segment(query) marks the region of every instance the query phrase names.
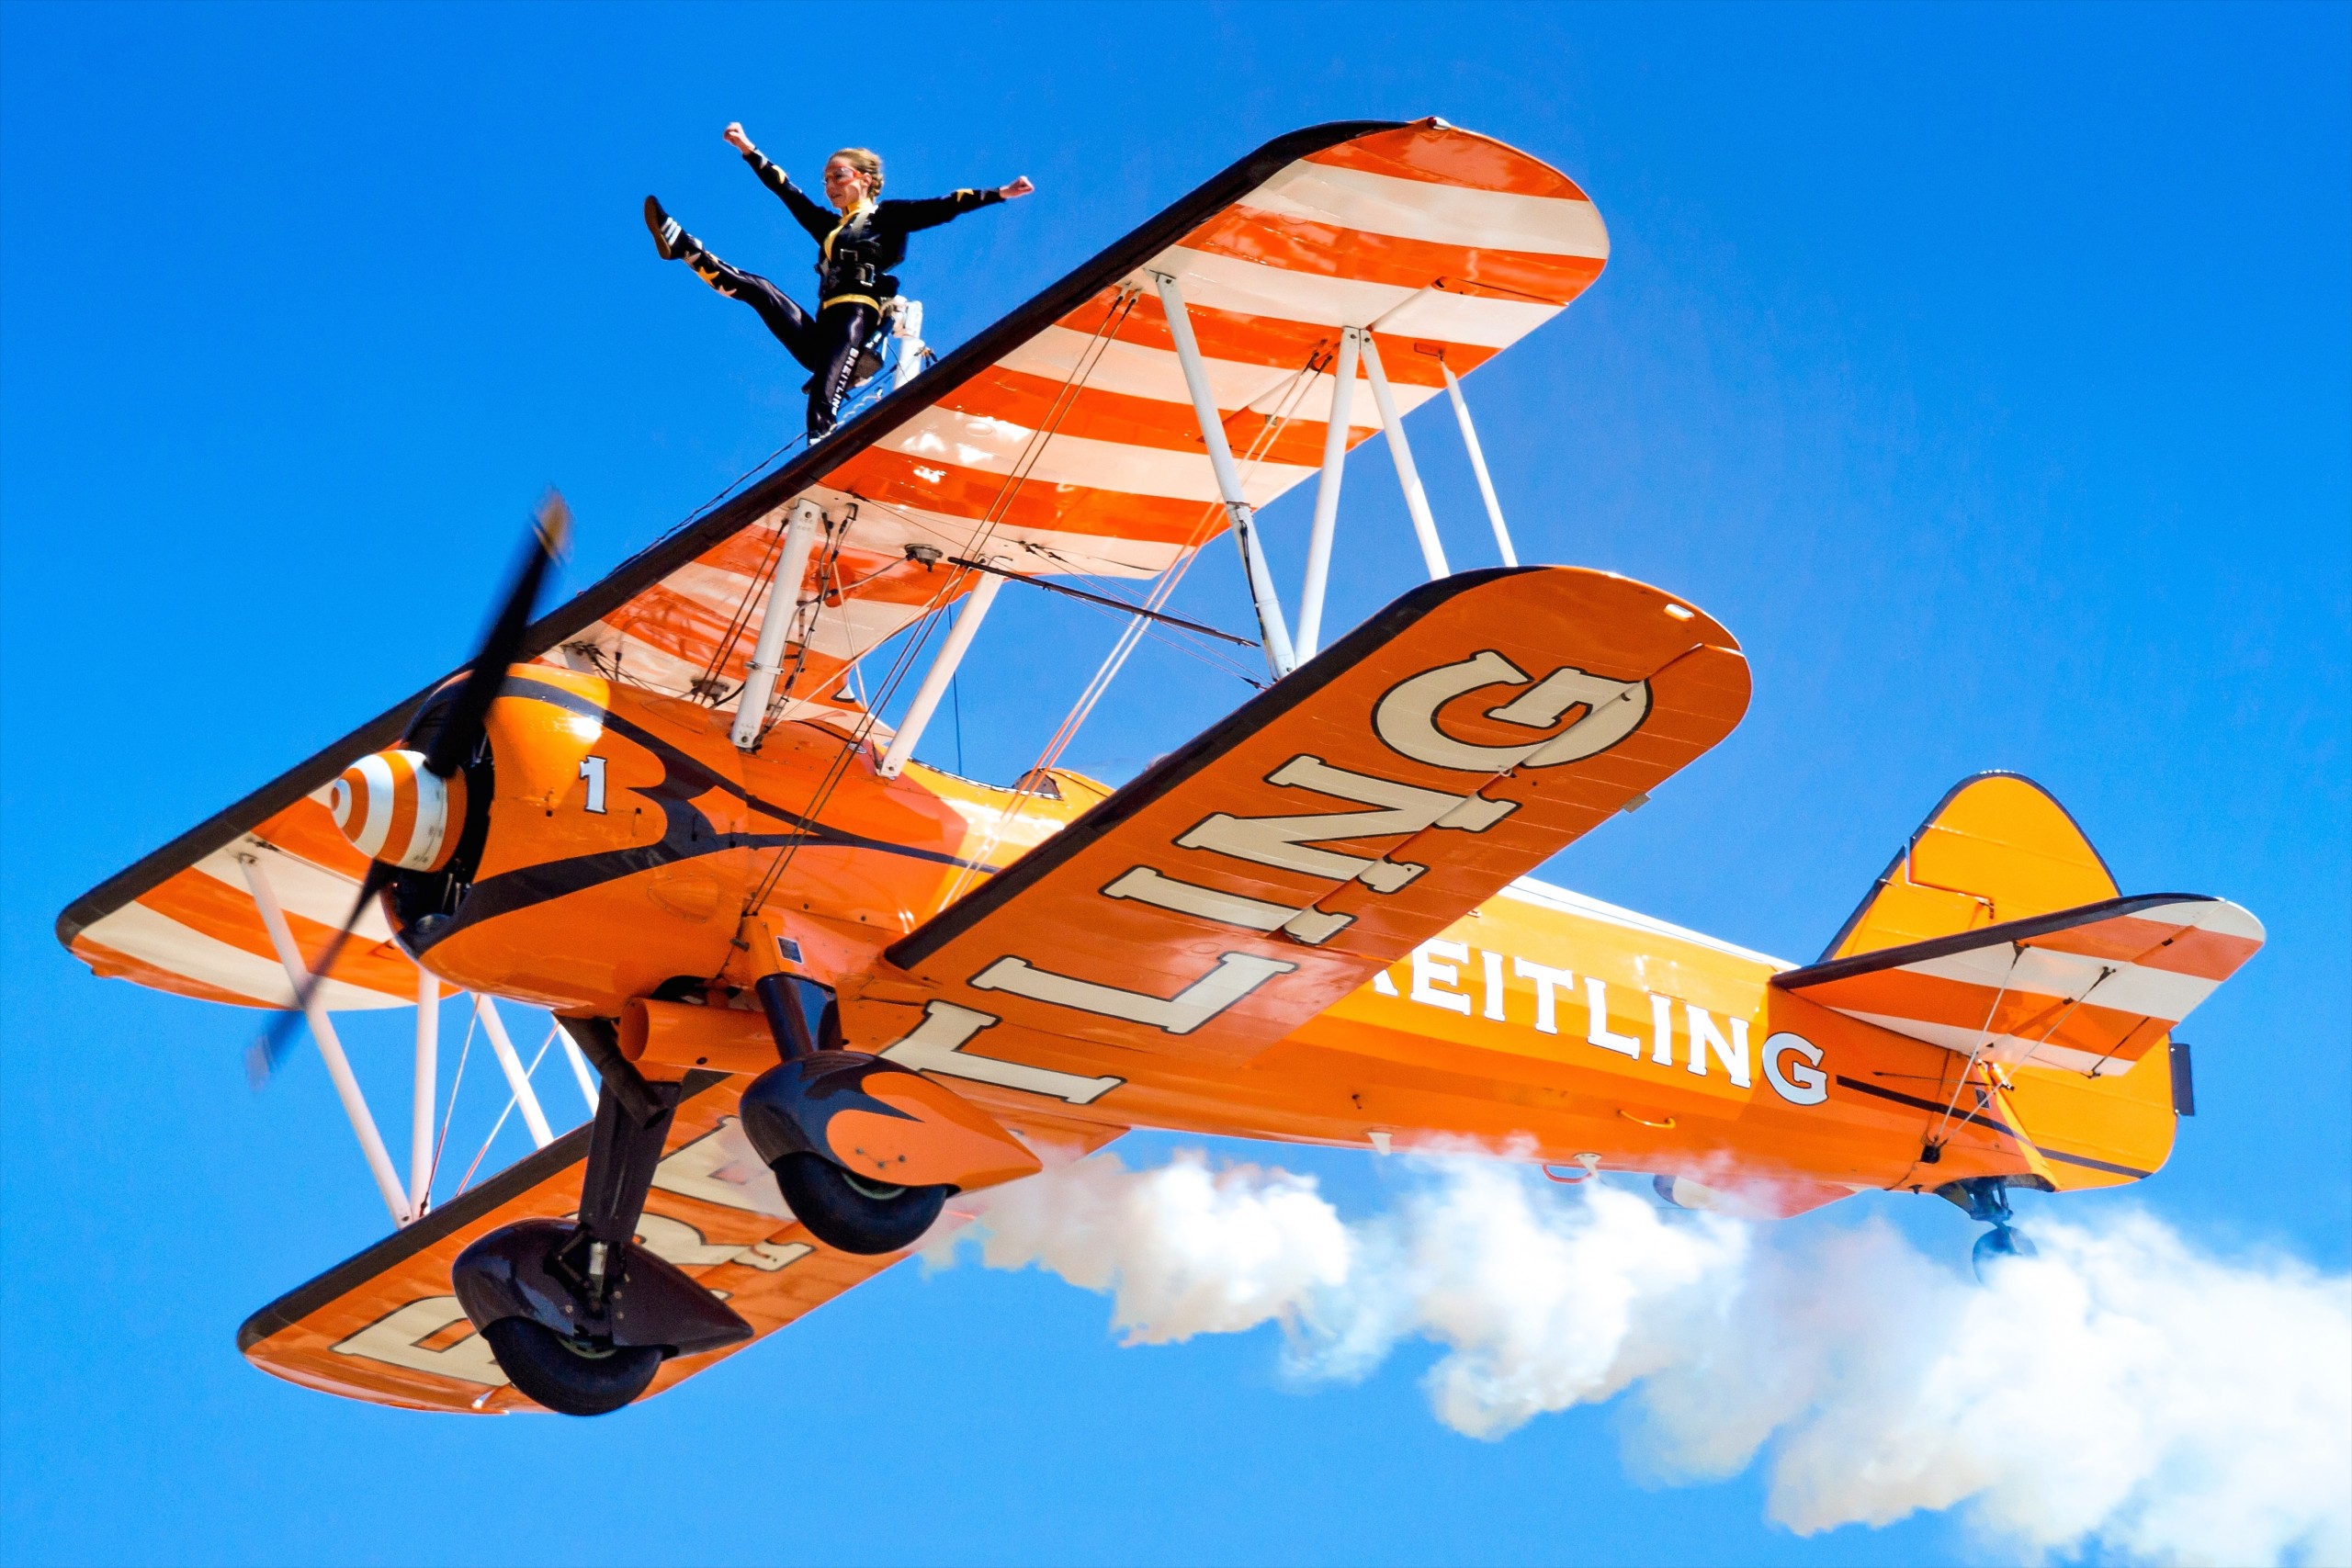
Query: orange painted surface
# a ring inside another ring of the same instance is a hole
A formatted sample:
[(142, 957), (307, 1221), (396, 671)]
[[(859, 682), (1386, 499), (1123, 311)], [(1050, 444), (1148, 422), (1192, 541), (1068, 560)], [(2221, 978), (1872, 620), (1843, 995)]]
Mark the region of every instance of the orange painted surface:
[[(255, 1365), (276, 1376), (338, 1395), (413, 1409), (458, 1414), (536, 1412), (538, 1407), (514, 1392), (451, 1293), (450, 1265), (468, 1244), (492, 1230), (522, 1219), (568, 1216), (576, 1211), (586, 1145), (582, 1128), (256, 1314), (239, 1335), (240, 1348)], [(862, 1257), (826, 1250), (786, 1215), (775, 1185), (731, 1127), (742, 1078), (710, 1082), (680, 1103), (638, 1239), (725, 1299), (763, 1337), (897, 1262), (906, 1254)], [(1124, 1129), (1078, 1125), (1044, 1114), (1021, 1127), (1029, 1139), (1069, 1157), (1099, 1146)], [(752, 1347), (747, 1344), (664, 1363), (646, 1398)], [(964, 1222), (952, 1201), (945, 1224)]]
[(699, 1068), (729, 1073), (757, 1073), (776, 1063), (776, 1049), (763, 1013), (752, 1011), (635, 998), (619, 1014), (618, 1042), (622, 1055), (644, 1071), (657, 1066), (681, 1071)]
[(1234, 209), (1185, 238), (1189, 247), (1306, 273), (1317, 273), (1418, 289), (1439, 276), (1452, 292), (1568, 304), (1599, 276), (1604, 265), (1602, 258), (1521, 253), (1504, 249), (1476, 249), (1407, 238), (1361, 233), (1338, 225)]
[(2033, 782), (1997, 773), (1971, 779), (1947, 795), (1891, 864), (1826, 957), (1846, 956), (2098, 902), (2120, 892), (2098, 854), (2064, 807)]
[(951, 1184), (964, 1190), (977, 1190), (1037, 1173), (1041, 1164), (987, 1114), (944, 1085), (914, 1074), (879, 1074), (865, 1079), (865, 1092), (898, 1113), (892, 1116), (856, 1109), (837, 1112), (827, 1124), (825, 1138), (842, 1167), (899, 1185)]
[(1371, 134), (1308, 156), (1309, 162), (1357, 168), (1400, 177), (1528, 196), (1582, 198), (1584, 194), (1568, 177), (1528, 154), (1485, 138), (1469, 135), (1424, 120), (1404, 128)]
[[(1016, 796), (918, 766), (882, 780), (872, 750), (821, 725), (781, 724), (748, 756), (729, 744), (726, 714), (576, 673), (520, 666), (489, 718), (494, 782), (480, 867), (452, 924), (421, 942), (422, 961), (450, 983), (591, 1016), (665, 1020), (658, 1076), (730, 1068), (682, 1109), (644, 1235), (767, 1333), (888, 1263), (831, 1254), (749, 1192), (767, 1179), (747, 1149), (710, 1142), (764, 1055), (752, 983), (796, 943), (800, 972), (839, 988), (847, 1043), (924, 1073), (899, 1086), (917, 1119), (849, 1117), (839, 1132), (877, 1171), (943, 1170), (976, 1189), (1031, 1168), (989, 1119), (1064, 1147), (1094, 1147), (1133, 1126), (1395, 1151), (1476, 1145), (1526, 1159), (1681, 1177), (1757, 1213), (1793, 1213), (1860, 1189), (1928, 1190), (1968, 1176), (2017, 1176), (2066, 1188), (2128, 1181), (2162, 1165), (2173, 1130), (2163, 1052), (2100, 1083), (2032, 1066), (2007, 1072), (1853, 1019), (1769, 983), (1786, 964), (1522, 879), (1540, 863), (1664, 782), (1737, 724), (1748, 692), (1737, 645), (1702, 612), (1627, 579), (1557, 568), (1464, 575), (1416, 592), (1119, 793), (1060, 773), (1057, 798)], [(337, 1393), (422, 1408), (496, 1411), (516, 1403), (448, 1298), (448, 1263), (469, 1239), (507, 1220), (569, 1213), (585, 1138), (578, 1134), (315, 1286), (259, 1329), (247, 1353), (272, 1372)], [(2037, 790), (1971, 790), (1968, 834), (1921, 840), (1968, 873), (1940, 935), (1969, 929), (1974, 908), (2072, 896), (2089, 874)], [(2192, 943), (2163, 960), (2186, 978), (2215, 957)], [(683, 976), (705, 1006), (648, 1003)], [(1870, 930), (1891, 889), (1923, 886), (1892, 874), (1860, 917)], [(665, 1366), (661, 1388), (721, 1357)]]
[[(1639, 582), (1566, 568), (1463, 576), (1416, 592), (1116, 795), (1063, 774), (1059, 799), (1022, 796), (914, 765), (886, 781), (841, 684), (851, 660), (968, 590), (968, 574), (902, 559), (910, 542), (1021, 559), (1023, 570), (1157, 573), (1225, 527), (1162, 308), (1136, 268), (1181, 273), (1236, 456), (1270, 494), (1309, 478), (1319, 457), (1336, 326), (1368, 288), (1411, 298), (1377, 348), (1401, 400), (1419, 401), (1535, 329), (1600, 272), (1607, 239), (1574, 181), (1504, 144), (1427, 120), (1312, 151), (1107, 270), (1071, 276), (1068, 308), (955, 378), (933, 369), (891, 429), (836, 446), (718, 536), (613, 589), (492, 705), (485, 847), (448, 924), (405, 933), (424, 965), (452, 984), (592, 1018), (637, 1018), (655, 1077), (727, 1067), (682, 1106), (640, 1235), (767, 1334), (889, 1264), (819, 1247), (782, 1213), (770, 1179), (724, 1123), (762, 1055), (752, 984), (784, 962), (839, 990), (848, 1043), (924, 1073), (925, 1117), (989, 1143), (988, 1115), (1045, 1149), (1087, 1151), (1134, 1125), (1367, 1149), (1479, 1145), (1520, 1157), (1683, 1178), (1766, 1213), (1792, 1213), (1866, 1187), (1920, 1190), (1988, 1174), (2075, 1188), (2133, 1180), (2162, 1166), (2175, 1131), (2166, 1051), (2139, 1014), (2082, 1021), (2148, 1049), (2128, 1071), (2098, 1080), (2034, 1065), (2010, 1070), (1851, 1018), (1770, 982), (1788, 964), (1523, 880), (1541, 863), (1661, 786), (1740, 721), (1749, 687), (1736, 642), (1703, 613)], [(586, 1138), (575, 1134), (255, 1316), (245, 1353), (274, 1374), (348, 1396), (425, 1409), (498, 1412), (519, 1404), (449, 1296), (450, 1260), (494, 1225), (572, 1211)], [(67, 934), (96, 970), (215, 1000), (277, 999), (276, 962), (235, 865), (266, 853), (299, 946), (316, 953), (366, 867), (315, 799), (277, 795)], [(1991, 776), (1958, 788), (1912, 839), (1832, 944), (1834, 957), (1874, 953), (2100, 901), (2119, 890), (2070, 817), (2026, 780)], [(824, 541), (793, 585), (815, 627), (790, 652), (789, 712), (747, 756), (728, 734), (786, 513), (802, 500), (824, 511)], [(410, 960), (370, 936), (337, 962), (335, 1006), (413, 999)], [(2208, 978), (2246, 956), (2204, 932), (2134, 962)], [(885, 1159), (926, 1153), (876, 1117), (843, 1131)], [(975, 1185), (1020, 1169), (999, 1143), (962, 1168)], [(648, 999), (702, 1001), (657, 1032)], [(724, 1357), (672, 1362), (657, 1391)], [(2126, 921), (2083, 941), (2136, 941)]]

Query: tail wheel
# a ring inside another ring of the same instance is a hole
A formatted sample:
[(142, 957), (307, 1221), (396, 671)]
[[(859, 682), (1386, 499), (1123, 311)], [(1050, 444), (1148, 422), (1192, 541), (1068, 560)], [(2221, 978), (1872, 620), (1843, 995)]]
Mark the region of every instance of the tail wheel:
[(509, 1317), (492, 1323), (481, 1331), (501, 1367), (519, 1391), (551, 1411), (580, 1417), (605, 1414), (633, 1402), (650, 1382), (663, 1358), (659, 1347), (603, 1347), (570, 1338), (527, 1318)]
[(942, 1185), (900, 1188), (876, 1183), (848, 1172), (816, 1155), (803, 1152), (782, 1156), (773, 1167), (784, 1196), (795, 1217), (818, 1239), (840, 1251), (870, 1256), (899, 1250), (918, 1241), (938, 1216), (951, 1188)]
[(2037, 1255), (2037, 1250), (2030, 1240), (2007, 1224), (1998, 1224), (1978, 1237), (1972, 1250), (1972, 1265), (1980, 1281), (1987, 1281), (1991, 1271), (2004, 1260), (2013, 1258), (2030, 1258)]

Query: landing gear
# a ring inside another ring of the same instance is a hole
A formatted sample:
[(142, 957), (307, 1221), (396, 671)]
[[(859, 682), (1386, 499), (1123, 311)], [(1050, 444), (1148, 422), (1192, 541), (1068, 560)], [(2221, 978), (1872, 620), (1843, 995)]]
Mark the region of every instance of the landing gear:
[(2038, 1252), (2030, 1240), (2007, 1224), (1996, 1224), (1993, 1228), (1979, 1236), (1972, 1250), (1972, 1265), (1980, 1281), (1988, 1281), (1992, 1271), (2002, 1261), (2011, 1258), (2031, 1258)]
[(2037, 1256), (2031, 1241), (2013, 1228), (2013, 1215), (2007, 1195), (2009, 1179), (1996, 1177), (1965, 1179), (1936, 1189), (1936, 1194), (1962, 1208), (1972, 1219), (1990, 1224), (1992, 1228), (1978, 1237), (1972, 1250), (1972, 1266), (1980, 1282), (1987, 1282), (2007, 1259)]
[(458, 1301), (516, 1389), (548, 1410), (573, 1416), (603, 1415), (634, 1401), (650, 1385), (663, 1360), (750, 1339), (752, 1328), (718, 1297), (633, 1239), (681, 1091), (681, 1085), (648, 1082), (621, 1056), (610, 1024), (570, 1026), (604, 1077), (585, 1167), (578, 1221), (525, 1220), (491, 1231), (460, 1252), (451, 1273)]
[[(852, 1064), (872, 1060), (843, 1050), (837, 1004), (828, 988), (797, 976), (778, 974), (762, 978), (756, 988), (785, 1067), (762, 1077), (743, 1096), (744, 1130), (772, 1169), (791, 1213), (820, 1241), (840, 1251), (870, 1256), (898, 1250), (917, 1241), (937, 1217), (951, 1189), (944, 1186), (895, 1186), (855, 1175), (809, 1148), (808, 1127), (798, 1126), (808, 1089), (799, 1079), (804, 1070), (822, 1080), (839, 1078), (842, 1088), (854, 1090), (860, 1075)], [(820, 1133), (829, 1112), (810, 1119)]]
[(861, 1255), (876, 1255), (898, 1250), (917, 1242), (937, 1218), (951, 1190), (946, 1186), (896, 1187), (875, 1182), (845, 1170), (814, 1153), (797, 1152), (782, 1155), (771, 1164), (783, 1194), (795, 1217), (817, 1238), (838, 1250)]
[(780, 1060), (746, 1088), (738, 1101), (741, 1131), (774, 1174), (796, 1220), (815, 1238), (835, 1251), (869, 1257), (914, 1246), (940, 1217), (946, 1197), (1033, 1176), (1042, 1168), (1035, 1153), (988, 1112), (909, 1066), (845, 1044), (837, 999), (830, 988), (800, 976), (774, 972), (755, 984)]
[(482, 1332), (501, 1367), (520, 1392), (548, 1409), (578, 1417), (605, 1414), (633, 1402), (650, 1383), (664, 1359), (660, 1348), (625, 1347), (562, 1336), (527, 1317), (509, 1316), (492, 1323)]

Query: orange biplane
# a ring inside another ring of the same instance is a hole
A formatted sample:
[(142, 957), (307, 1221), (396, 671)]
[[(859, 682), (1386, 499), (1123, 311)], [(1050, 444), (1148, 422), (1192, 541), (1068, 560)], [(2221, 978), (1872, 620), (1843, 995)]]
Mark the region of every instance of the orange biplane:
[[(2261, 945), (2260, 924), (2225, 900), (2124, 896), (2067, 813), (2026, 779), (1988, 773), (1954, 788), (1891, 863), (1820, 962), (1802, 968), (1527, 878), (1730, 733), (1748, 703), (1748, 669), (1731, 634), (1678, 596), (1611, 573), (1516, 564), (1458, 379), (1570, 304), (1604, 266), (1606, 230), (1581, 189), (1534, 157), (1435, 120), (1316, 127), (1261, 148), (929, 369), (900, 304), (898, 369), (861, 414), (539, 620), (530, 615), (564, 518), (553, 502), (480, 656), (74, 903), (59, 934), (98, 974), (308, 1021), (398, 1228), (250, 1319), (239, 1342), (265, 1371), (333, 1393), (425, 1410), (605, 1412), (692, 1375), (899, 1259), (975, 1193), (1142, 1127), (1383, 1150), (1465, 1139), (1568, 1170), (1649, 1173), (1669, 1202), (1785, 1215), (1866, 1189), (1939, 1192), (1994, 1225), (1979, 1247), (2013, 1247), (2005, 1192), (2128, 1183), (2164, 1163), (2190, 1084), (2174, 1026)], [(1079, 575), (1144, 629), (1202, 635), (1160, 608), (1188, 560), (1222, 533), (1239, 549), (1272, 681), (1235, 713), (1116, 790), (1048, 765), (1001, 789), (924, 767), (910, 753), (1001, 583)], [(431, 1202), (439, 1002), (468, 991), (540, 1148), (451, 1202)], [(1325, 648), (1317, 643), (1345, 454), (1385, 434), (1431, 579)], [(1462, 424), (1505, 567), (1450, 572), (1401, 419), (1442, 394)], [(416, 1115), (404, 1182), (334, 1033), (334, 1010), (416, 1007)], [(490, 998), (551, 1009), (594, 1118), (556, 1136)], [(1312, 478), (1317, 500), (1295, 627), (1268, 577), (1254, 509)], [(864, 701), (862, 661), (889, 645), (891, 688), (937, 646), (895, 732)]]

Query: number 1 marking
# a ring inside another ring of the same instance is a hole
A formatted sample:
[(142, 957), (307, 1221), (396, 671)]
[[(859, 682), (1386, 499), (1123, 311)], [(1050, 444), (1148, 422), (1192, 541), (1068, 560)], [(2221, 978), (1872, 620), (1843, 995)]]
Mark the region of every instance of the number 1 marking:
[(586, 811), (593, 814), (605, 814), (606, 810), (606, 759), (594, 754), (582, 759), (579, 766), (579, 776), (587, 782)]

